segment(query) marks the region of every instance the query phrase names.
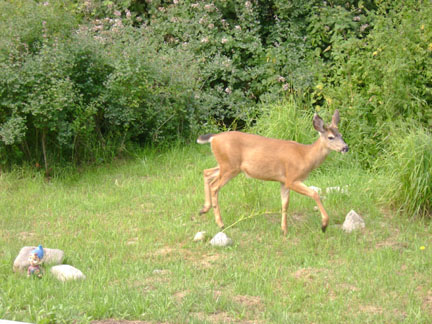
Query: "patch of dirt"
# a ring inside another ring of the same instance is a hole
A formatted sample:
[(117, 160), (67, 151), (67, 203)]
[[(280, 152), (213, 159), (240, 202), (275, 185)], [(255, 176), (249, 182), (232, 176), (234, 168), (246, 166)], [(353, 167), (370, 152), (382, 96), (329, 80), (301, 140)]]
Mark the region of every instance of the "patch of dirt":
[(150, 276), (146, 277), (141, 280), (135, 280), (130, 282), (129, 287), (145, 293), (158, 289), (158, 285), (171, 282), (170, 274), (171, 276), (171, 271), (166, 269), (155, 269)]
[(422, 308), (430, 313), (432, 313), (432, 291), (429, 290), (426, 295), (426, 296), (423, 297)]
[(218, 262), (222, 259), (223, 255), (216, 253), (206, 254), (202, 254), (199, 252), (194, 253), (187, 250), (182, 250), (183, 258), (194, 265), (203, 269), (207, 269), (212, 267)]
[(161, 248), (149, 254), (152, 256), (166, 256), (173, 253), (173, 252), (177, 250), (167, 246), (165, 247)]
[(234, 323), (235, 319), (229, 316), (227, 312), (219, 312), (211, 314), (207, 314), (200, 312), (196, 313), (191, 314), (200, 321), (208, 321), (212, 323)]
[(394, 250), (402, 250), (408, 247), (408, 245), (407, 243), (399, 242), (392, 238), (389, 238), (381, 242), (376, 243), (375, 246), (377, 248), (391, 248)]
[(229, 315), (227, 312), (219, 312), (211, 314), (207, 314), (200, 312), (191, 314), (192, 316), (201, 321), (207, 321), (211, 323), (226, 323), (247, 324), (259, 324), (264, 323), (264, 322), (256, 320), (249, 320), (245, 319), (241, 320), (237, 320)]
[(344, 283), (338, 284), (334, 287), (328, 283), (327, 282), (326, 287), (328, 291), (328, 296), (331, 301), (335, 301), (338, 297), (345, 296), (349, 293), (355, 292), (360, 290), (359, 288), (353, 285)]
[(174, 293), (173, 297), (175, 298), (178, 303), (181, 303), (182, 301), (190, 292), (189, 290), (185, 290), (183, 291), (179, 291), (175, 293)]
[(200, 259), (196, 261), (202, 268), (206, 269), (211, 268), (219, 259), (220, 261), (221, 255), (219, 254), (212, 254), (210, 255), (202, 255)]
[(252, 308), (256, 310), (262, 309), (263, 307), (262, 301), (260, 297), (256, 296), (240, 295), (238, 295), (233, 297), (233, 300), (238, 303), (242, 305), (247, 308)]
[(326, 269), (314, 268), (301, 268), (292, 274), (295, 279), (302, 280), (308, 282), (310, 282), (317, 278), (319, 275), (320, 274), (327, 271)]
[(343, 284), (338, 284), (338, 287), (342, 289), (341, 290), (345, 291), (345, 292), (349, 291), (350, 292), (355, 292), (360, 290), (359, 288), (355, 286), (350, 284), (342, 283)]
[(25, 240), (34, 238), (36, 235), (36, 233), (32, 232), (21, 232), (18, 234), (18, 238), (23, 241), (25, 241)]
[(383, 312), (383, 308), (378, 306), (372, 305), (360, 305), (359, 308), (360, 311), (363, 312), (371, 314), (382, 314)]
[[(289, 213), (288, 211), (287, 221), (288, 225), (290, 223), (292, 224), (306, 221), (307, 217), (302, 213)], [(280, 225), (281, 219), (281, 212), (277, 213), (265, 213), (264, 215), (265, 219), (271, 223)]]
[[(154, 324), (157, 322), (141, 321), (135, 321), (121, 320), (111, 319), (108, 319), (104, 320), (96, 320), (91, 322), (91, 324)], [(159, 322), (159, 324), (162, 324), (162, 322)]]

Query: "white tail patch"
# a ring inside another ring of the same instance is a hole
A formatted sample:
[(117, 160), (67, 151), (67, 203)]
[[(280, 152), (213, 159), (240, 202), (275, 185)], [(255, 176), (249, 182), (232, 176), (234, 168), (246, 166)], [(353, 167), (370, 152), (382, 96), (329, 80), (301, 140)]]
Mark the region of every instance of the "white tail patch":
[(211, 142), (213, 138), (211, 136), (211, 138), (207, 140), (203, 140), (199, 138), (197, 139), (197, 143), (200, 144), (204, 144), (211, 143)]
[(198, 138), (197, 141), (198, 144), (204, 144), (211, 143), (211, 142), (213, 139), (213, 134), (209, 134), (207, 135), (203, 135)]

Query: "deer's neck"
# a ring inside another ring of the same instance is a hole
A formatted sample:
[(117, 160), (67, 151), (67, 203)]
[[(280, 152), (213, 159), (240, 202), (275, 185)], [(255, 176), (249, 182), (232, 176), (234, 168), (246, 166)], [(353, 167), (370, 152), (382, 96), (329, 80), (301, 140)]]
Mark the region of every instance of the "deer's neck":
[(305, 158), (309, 166), (309, 170), (312, 170), (320, 166), (330, 152), (330, 151), (324, 143), (322, 138), (320, 136), (314, 143), (308, 146), (308, 149)]

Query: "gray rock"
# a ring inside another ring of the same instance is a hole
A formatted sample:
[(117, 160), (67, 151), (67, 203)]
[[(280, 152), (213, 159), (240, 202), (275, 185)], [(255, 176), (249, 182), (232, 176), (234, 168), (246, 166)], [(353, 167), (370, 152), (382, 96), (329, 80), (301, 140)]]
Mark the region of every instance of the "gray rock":
[(222, 247), (231, 245), (233, 242), (225, 233), (221, 232), (219, 232), (214, 236), (210, 242), (211, 245), (214, 246), (218, 246)]
[[(15, 272), (20, 271), (26, 271), (30, 264), (28, 259), (29, 259), (30, 252), (36, 248), (35, 246), (26, 246), (21, 249), (13, 264), (13, 269)], [(56, 249), (44, 248), (44, 256), (42, 260), (42, 264), (55, 265), (61, 264), (64, 259), (64, 253), (62, 250)]]
[(51, 273), (59, 280), (65, 282), (63, 281), (73, 280), (83, 279), (87, 278), (85, 276), (80, 270), (69, 265), (56, 265), (51, 268)]
[(365, 227), (365, 223), (362, 217), (359, 215), (353, 210), (351, 210), (346, 216), (345, 220), (342, 226), (342, 228), (345, 232), (349, 233), (353, 231), (354, 230), (360, 229)]

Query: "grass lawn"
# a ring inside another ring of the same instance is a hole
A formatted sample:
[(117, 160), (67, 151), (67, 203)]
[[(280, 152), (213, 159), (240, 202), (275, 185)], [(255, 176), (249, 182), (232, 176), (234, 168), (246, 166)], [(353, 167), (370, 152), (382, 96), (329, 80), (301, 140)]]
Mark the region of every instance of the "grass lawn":
[[(202, 217), (197, 215), (204, 201), (202, 169), (216, 166), (208, 146), (191, 145), (185, 148), (175, 148), (165, 152), (147, 151), (133, 160), (121, 161), (46, 181), (39, 174), (26, 171), (17, 171), (0, 175), (0, 319), (45, 323), (113, 323), (112, 319), (135, 320), (144, 323), (432, 323), (432, 242), (430, 222), (401, 217), (379, 207), (379, 178), (344, 164), (342, 158), (332, 156), (322, 168), (313, 172), (305, 184), (322, 187), (349, 185), (347, 193), (330, 193), (323, 202), (330, 216), (330, 226), (325, 234), (321, 233), (319, 212), (315, 211), (313, 200), (293, 193), (289, 209), (290, 225), (286, 238), (280, 233), (280, 207), (279, 184), (248, 179), (241, 174), (221, 190), (220, 201), (222, 216), (226, 226), (251, 215), (256, 216), (239, 222), (225, 231), (235, 244), (227, 248), (215, 248), (206, 243), (192, 242), (195, 233), (203, 229), (212, 236), (219, 231), (210, 212)], [(49, 248), (63, 249), (66, 256), (65, 262), (81, 270), (87, 276), (87, 280), (62, 283), (51, 276), (47, 267), (41, 281), (12, 272), (12, 264), (22, 246), (39, 244)], [(342, 232), (340, 228), (345, 216), (352, 208), (365, 218), (366, 229), (349, 234)]]

